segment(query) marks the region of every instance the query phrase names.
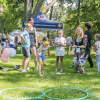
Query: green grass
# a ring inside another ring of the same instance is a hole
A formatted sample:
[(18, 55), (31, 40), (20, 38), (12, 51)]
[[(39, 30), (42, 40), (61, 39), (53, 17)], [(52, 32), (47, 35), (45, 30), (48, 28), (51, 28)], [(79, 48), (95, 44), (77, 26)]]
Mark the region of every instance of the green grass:
[[(87, 95), (84, 92), (76, 90), (62, 89), (61, 88), (65, 87), (76, 88), (80, 89), (85, 90), (88, 88), (95, 87), (100, 87), (100, 73), (97, 73), (95, 53), (92, 53), (91, 55), (94, 63), (94, 67), (93, 69), (89, 68), (89, 64), (87, 60), (86, 65), (85, 74), (76, 74), (75, 72), (75, 68), (70, 67), (68, 67), (72, 65), (72, 61), (74, 56), (69, 56), (65, 55), (64, 58), (64, 69), (63, 73), (66, 73), (61, 75), (56, 75), (55, 68), (55, 63), (56, 59), (55, 57), (54, 48), (50, 48), (50, 57), (46, 59), (46, 63), (47, 63), (44, 69), (44, 73), (45, 73), (42, 77), (38, 76), (38, 72), (39, 71), (35, 70), (34, 61), (32, 54), (31, 55), (31, 59), (29, 64), (30, 68), (31, 69), (27, 72), (29, 73), (21, 73), (22, 67), (22, 60), (23, 56), (24, 55), (20, 54), (20, 46), (19, 49), (19, 53), (14, 57), (10, 57), (10, 61), (7, 63), (2, 63), (0, 60), (0, 66), (1, 66), (6, 69), (10, 69), (10, 71), (6, 72), (4, 72), (0, 70), (0, 90), (6, 89), (7, 88), (24, 87), (31, 88), (35, 88), (40, 90), (44, 92), (50, 89), (56, 88), (60, 88), (46, 93), (46, 95), (51, 97), (63, 99), (72, 99), (81, 98)], [(7, 90), (3, 92), (2, 91), (2, 95), (9, 97), (18, 98), (32, 97), (36, 97), (42, 94), (42, 93), (36, 90), (24, 89), (13, 89), (11, 90)], [(100, 96), (100, 89), (93, 89), (88, 92), (91, 93), (97, 96)], [(89, 95), (87, 99), (90, 100), (100, 100), (99, 98), (93, 97)], [(14, 70), (14, 66), (16, 65), (21, 65), (21, 68), (17, 70)], [(59, 60), (58, 68), (58, 72), (60, 72), (61, 66), (61, 64)], [(6, 98), (4, 98), (0, 96), (0, 100), (9, 100)], [(44, 96), (43, 95), (44, 100), (50, 100)]]

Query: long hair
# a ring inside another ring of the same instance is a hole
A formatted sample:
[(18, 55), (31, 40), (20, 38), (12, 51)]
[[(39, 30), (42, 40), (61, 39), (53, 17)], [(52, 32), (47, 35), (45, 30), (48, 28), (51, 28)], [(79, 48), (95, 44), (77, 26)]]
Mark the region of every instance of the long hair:
[(81, 30), (81, 35), (80, 39), (83, 39), (83, 33), (84, 35), (83, 30), (84, 29), (80, 26), (79, 25), (76, 29), (75, 36), (77, 36), (77, 29), (80, 28)]

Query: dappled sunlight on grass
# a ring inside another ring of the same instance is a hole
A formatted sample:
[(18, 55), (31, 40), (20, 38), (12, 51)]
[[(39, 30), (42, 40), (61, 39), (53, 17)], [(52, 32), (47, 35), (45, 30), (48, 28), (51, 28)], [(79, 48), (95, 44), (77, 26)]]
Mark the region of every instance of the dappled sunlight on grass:
[[(58, 66), (58, 70), (59, 71), (55, 72), (55, 65), (56, 59), (54, 50), (54, 46), (53, 48), (50, 48), (50, 57), (46, 59), (46, 65), (44, 69), (44, 73), (45, 73), (41, 78), (38, 74), (38, 72), (39, 71), (35, 70), (34, 59), (32, 53), (31, 55), (31, 59), (29, 64), (30, 70), (29, 69), (28, 73), (23, 73), (21, 72), (22, 68), (22, 64), (23, 54), (18, 54), (14, 57), (10, 57), (10, 61), (8, 63), (4, 63), (0, 61), (1, 66), (6, 69), (10, 69), (10, 71), (6, 72), (0, 71), (0, 90), (7, 88), (21, 87), (36, 88), (41, 90), (44, 92), (48, 90), (49, 89), (53, 88), (68, 87), (81, 89), (86, 90), (87, 88), (94, 87), (99, 87), (100, 85), (100, 73), (97, 73), (96, 70), (97, 70), (96, 65), (96, 60), (95, 55), (93, 52), (92, 55), (91, 53), (94, 64), (94, 68), (91, 69), (87, 60), (86, 64), (85, 67), (86, 67), (85, 72), (85, 74), (76, 73), (75, 68), (69, 67), (72, 66), (72, 61), (74, 56), (69, 56), (65, 55), (64, 58), (64, 62), (63, 71), (61, 75), (58, 75), (55, 73), (60, 72), (61, 68), (61, 63), (59, 58)], [(79, 92), (80, 96), (76, 94), (76, 91), (71, 91), (69, 92), (65, 90), (55, 90), (57, 91), (52, 91), (49, 93), (47, 94), (50, 96), (62, 98), (80, 98), (86, 95), (85, 93)], [(39, 95), (37, 93), (33, 94), (32, 95), (33, 91), (28, 91), (30, 90), (23, 92), (23, 90), (22, 90), (16, 94), (16, 91), (11, 90), (10, 92), (8, 91), (5, 92), (5, 95), (7, 95), (11, 97), (28, 97), (35, 96)], [(21, 65), (21, 68), (17, 70), (14, 70), (14, 66), (16, 65)], [(91, 96), (90, 96), (86, 99), (89, 99), (98, 100), (98, 99)], [(5, 99), (0, 96), (0, 100), (8, 100), (6, 99)], [(95, 93), (99, 94), (99, 90)], [(45, 100), (49, 100), (45, 97), (44, 96)], [(67, 93), (68, 95), (65, 94)], [(47, 56), (47, 53), (46, 54)]]

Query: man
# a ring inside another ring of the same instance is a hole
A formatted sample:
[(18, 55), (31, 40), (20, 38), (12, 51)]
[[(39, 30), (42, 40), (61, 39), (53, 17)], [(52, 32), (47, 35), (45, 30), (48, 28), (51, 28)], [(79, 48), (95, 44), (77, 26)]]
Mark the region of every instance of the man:
[(84, 34), (87, 35), (88, 39), (86, 50), (86, 53), (87, 51), (89, 55), (87, 60), (89, 61), (90, 67), (90, 68), (94, 68), (93, 62), (90, 55), (90, 50), (92, 37), (92, 34), (90, 30), (91, 26), (89, 23), (86, 23), (85, 26), (85, 30), (86, 30)]

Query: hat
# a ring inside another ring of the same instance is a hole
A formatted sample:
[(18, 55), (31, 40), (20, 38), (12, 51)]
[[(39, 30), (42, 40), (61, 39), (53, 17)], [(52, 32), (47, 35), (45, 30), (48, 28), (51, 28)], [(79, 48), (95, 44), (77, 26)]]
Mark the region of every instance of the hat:
[(8, 34), (11, 35), (15, 35), (12, 33)]

